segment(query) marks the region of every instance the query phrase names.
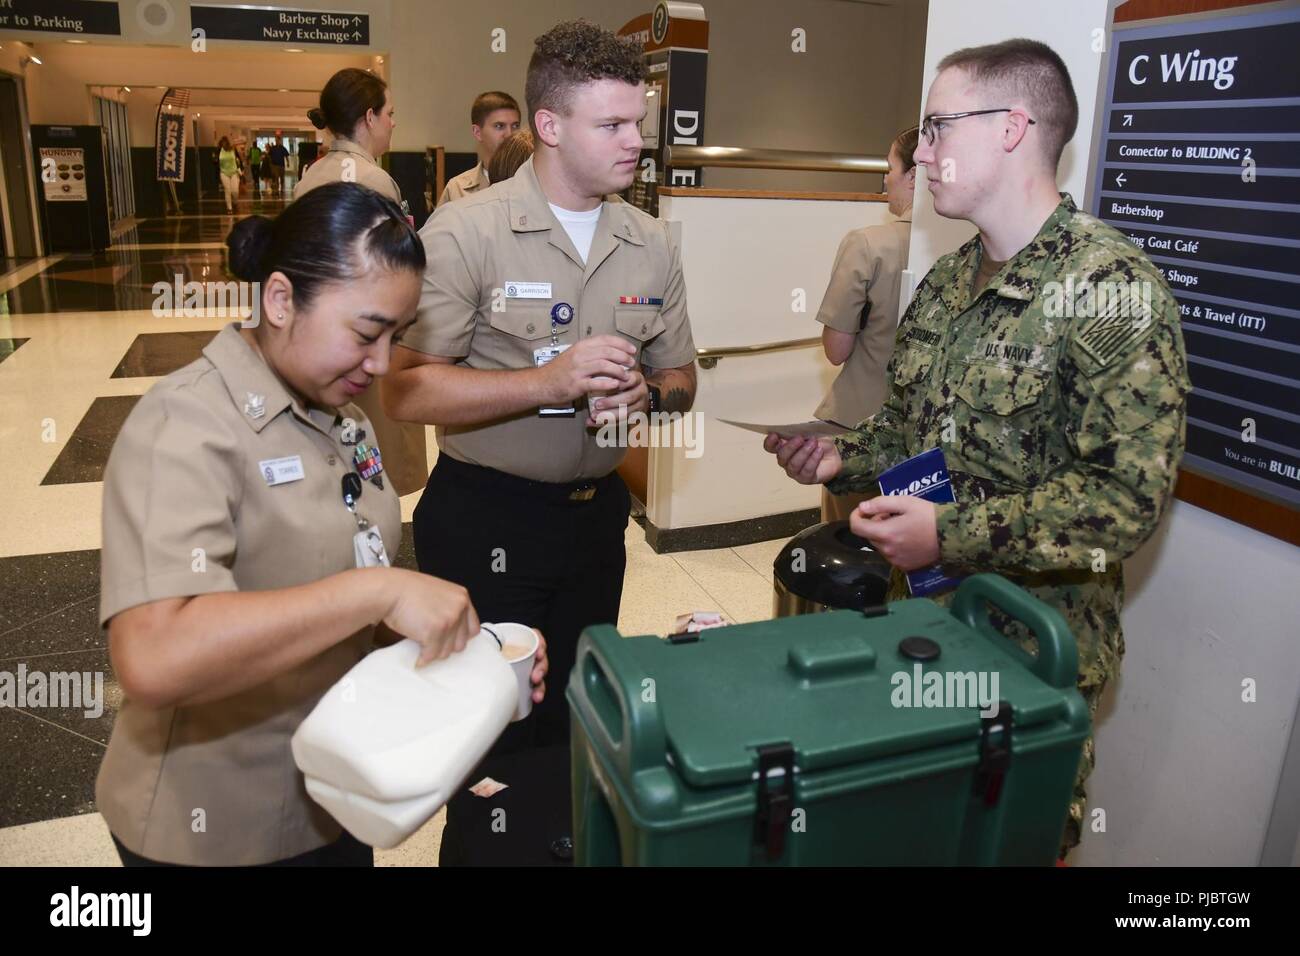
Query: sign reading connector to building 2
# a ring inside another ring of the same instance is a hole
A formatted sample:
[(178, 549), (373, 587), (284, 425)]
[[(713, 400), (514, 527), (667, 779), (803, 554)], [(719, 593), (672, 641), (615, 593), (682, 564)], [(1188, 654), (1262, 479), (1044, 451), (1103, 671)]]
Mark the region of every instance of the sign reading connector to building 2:
[(1179, 302), (1193, 391), (1189, 399), (1184, 469), (1296, 508), (1300, 506), (1300, 68), (1300, 10), (1293, 8), (1262, 11), (1228, 11), (1218, 15), (1128, 27), (1115, 23), (1100, 138), (1093, 171), (1091, 212), (1120, 230), (1159, 267)]

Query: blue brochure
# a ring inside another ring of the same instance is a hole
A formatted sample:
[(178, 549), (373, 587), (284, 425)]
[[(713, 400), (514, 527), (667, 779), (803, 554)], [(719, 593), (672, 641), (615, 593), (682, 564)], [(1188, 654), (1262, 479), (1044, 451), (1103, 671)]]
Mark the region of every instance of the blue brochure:
[[(878, 480), (882, 495), (907, 495), (920, 498), (937, 504), (956, 501), (942, 450), (934, 447), (882, 472)], [(920, 597), (946, 590), (956, 585), (962, 578), (946, 575), (939, 564), (930, 567), (907, 572), (906, 577), (911, 595)]]

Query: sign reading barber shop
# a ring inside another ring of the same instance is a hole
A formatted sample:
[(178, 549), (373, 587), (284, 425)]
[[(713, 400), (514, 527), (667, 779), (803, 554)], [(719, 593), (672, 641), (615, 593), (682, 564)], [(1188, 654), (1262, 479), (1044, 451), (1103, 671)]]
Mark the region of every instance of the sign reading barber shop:
[(305, 43), (368, 46), (370, 42), (369, 15), (355, 12), (330, 12), (262, 7), (211, 5), (192, 5), (191, 10), (191, 29), (202, 29), (207, 39), (282, 43), (291, 44)]

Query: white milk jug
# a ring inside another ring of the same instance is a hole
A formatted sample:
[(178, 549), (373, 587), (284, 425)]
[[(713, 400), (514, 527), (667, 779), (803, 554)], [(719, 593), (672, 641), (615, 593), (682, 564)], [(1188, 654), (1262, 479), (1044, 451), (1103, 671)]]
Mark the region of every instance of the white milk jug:
[(416, 669), (420, 646), (410, 639), (370, 653), (331, 688), (295, 732), (291, 747), (297, 767), (305, 774), (308, 793), (357, 839), (380, 848), (394, 847), (430, 818), (463, 782), (515, 715), (518, 693), (516, 676), (501, 655), (498, 639), (482, 629), (462, 652)]

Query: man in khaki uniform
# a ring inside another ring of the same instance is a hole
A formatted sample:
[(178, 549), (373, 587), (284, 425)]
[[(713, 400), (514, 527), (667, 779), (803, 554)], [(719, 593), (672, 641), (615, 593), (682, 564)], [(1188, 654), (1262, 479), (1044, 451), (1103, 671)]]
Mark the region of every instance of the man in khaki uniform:
[[(852, 231), (840, 243), (830, 281), (816, 319), (825, 326), (822, 345), (831, 363), (843, 367), (814, 417), (851, 427), (877, 413), (886, 399), (886, 368), (893, 351), (903, 270), (907, 268), (916, 167), (911, 157), (917, 145), (918, 129), (914, 127), (897, 135), (888, 152), (889, 171), (883, 179), (893, 221)], [(847, 520), (858, 503), (874, 495), (873, 490), (836, 495), (823, 488), (822, 521)]]
[(487, 171), (488, 164), (500, 145), (520, 128), (520, 111), (516, 100), (508, 94), (500, 91), (488, 91), (477, 96), (471, 108), (471, 130), (477, 142), (478, 164), (448, 181), (438, 202), (439, 206), (486, 188), (490, 183)]
[[(353, 404), (335, 413), (301, 407), (232, 323), (203, 349), (203, 358), (160, 382), (137, 405), (119, 433), (105, 475), (100, 623), (147, 602), (225, 592), (274, 590), (304, 585), (353, 568), (357, 519), (340, 500), (340, 480), (352, 467), (354, 447), (345, 444), (345, 416), (366, 430), (370, 424)], [(209, 702), (157, 707), (128, 693), (122, 703), (96, 785), (96, 803), (114, 836), (131, 852), (150, 860), (189, 865), (257, 865), (298, 856), (340, 839), (341, 827), (308, 795), (289, 748), (289, 737), (329, 687), (359, 661), (371, 645), (374, 627), (366, 627), (266, 682)], [(381, 490), (367, 482), (355, 512), (380, 529), (388, 554), (396, 553), (401, 537), (400, 505), (391, 483)]]
[(564, 692), (582, 628), (617, 621), (622, 589), (629, 494), (615, 470), (627, 451), (599, 440), (595, 425), (652, 409), (652, 394), (663, 411), (687, 412), (694, 398), (694, 351), (679, 253), (666, 224), (609, 195), (630, 186), (642, 141), (637, 124), (645, 114), (644, 69), (638, 47), (588, 23), (561, 24), (539, 39), (529, 70), (527, 97), (537, 150), (512, 178), (436, 211), (421, 232), (429, 263), (417, 321), (394, 354), (392, 371), (384, 381), (385, 404), (394, 418), (436, 424), (441, 453), (413, 519), (420, 570), (464, 584), (483, 619), (525, 622), (546, 634), (553, 663), (551, 689), (534, 716), (539, 744), (568, 742), (568, 713)]

